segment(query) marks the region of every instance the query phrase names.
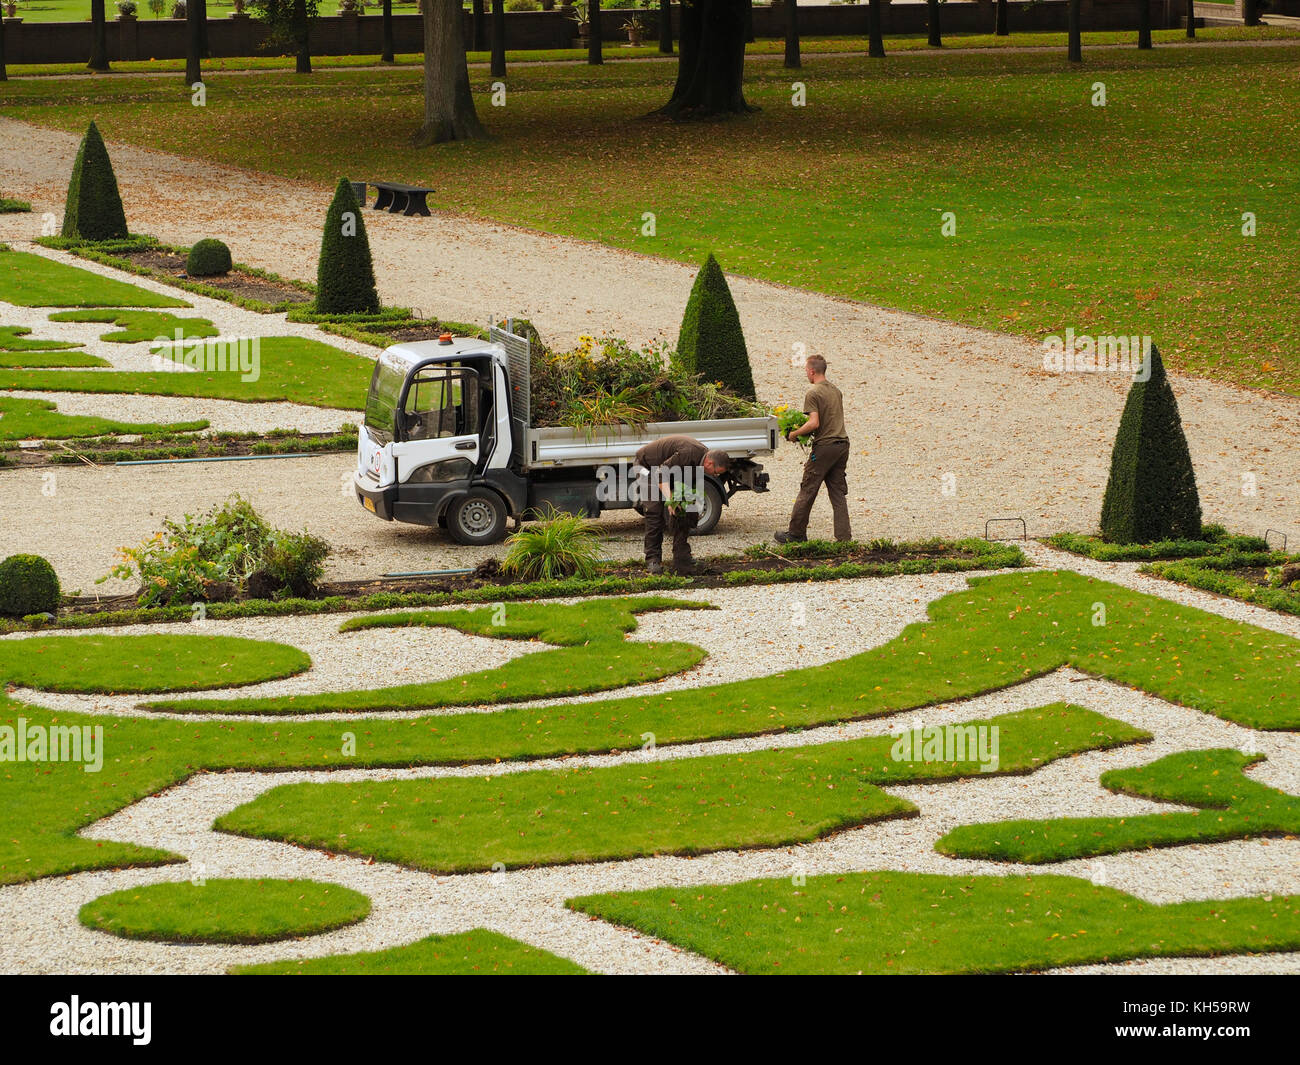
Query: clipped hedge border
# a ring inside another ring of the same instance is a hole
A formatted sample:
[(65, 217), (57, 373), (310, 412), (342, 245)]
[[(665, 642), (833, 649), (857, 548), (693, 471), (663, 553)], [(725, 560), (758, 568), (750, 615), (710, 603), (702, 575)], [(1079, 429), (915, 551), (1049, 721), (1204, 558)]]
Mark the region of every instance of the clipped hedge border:
[[(214, 621), (252, 617), (367, 612), (399, 608), (434, 607), (464, 603), (490, 603), (521, 600), (632, 594), (651, 591), (689, 589), (698, 586), (690, 577), (667, 574), (634, 578), (602, 577), (521, 583), (507, 586), (489, 586), (446, 593), (377, 593), (353, 599), (337, 595), (316, 599), (294, 598), (205, 603), (205, 617)], [(1020, 568), (1031, 564), (1018, 547), (972, 539), (949, 545), (973, 553), (969, 558), (907, 559), (891, 563), (852, 563), (814, 568), (729, 574), (725, 579), (731, 586), (823, 581), (849, 578), (994, 569)], [(192, 604), (69, 615), (52, 620), (41, 616), (30, 616), (18, 621), (0, 620), (0, 634), (49, 628), (80, 629), (166, 622), (191, 622), (193, 615)]]
[(1300, 592), (1260, 585), (1231, 571), (1246, 566), (1271, 566), (1300, 560), (1300, 556), (1275, 552), (1270, 554), (1240, 555), (1189, 561), (1153, 562), (1139, 568), (1139, 572), (1230, 598), (1281, 613), (1300, 616)]
[(1270, 548), (1266, 541), (1259, 537), (1243, 535), (1230, 535), (1208, 525), (1213, 534), (1205, 540), (1173, 540), (1131, 545), (1109, 543), (1095, 535), (1075, 533), (1059, 533), (1043, 538), (1042, 542), (1051, 547), (1098, 561), (1146, 561), (1172, 559), (1200, 558), (1246, 552), (1269, 552)]

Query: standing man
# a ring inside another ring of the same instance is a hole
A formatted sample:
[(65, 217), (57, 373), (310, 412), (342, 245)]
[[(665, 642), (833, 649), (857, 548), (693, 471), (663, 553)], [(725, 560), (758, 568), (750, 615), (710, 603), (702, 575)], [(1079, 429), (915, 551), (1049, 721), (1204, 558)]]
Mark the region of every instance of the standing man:
[(634, 458), (635, 464), (648, 470), (651, 489), (645, 502), (645, 530), (644, 547), (647, 570), (654, 575), (662, 572), (662, 544), (666, 524), (670, 527), (673, 537), (673, 563), (676, 573), (691, 572), (693, 562), (688, 538), (690, 530), (698, 520), (698, 504), (689, 511), (680, 506), (670, 506), (674, 488), (680, 486), (703, 495), (705, 475), (719, 476), (730, 467), (730, 458), (725, 451), (709, 449), (699, 441), (684, 434), (659, 438), (639, 449)]
[(825, 358), (814, 355), (806, 359), (806, 376), (811, 385), (805, 396), (803, 410), (809, 417), (802, 427), (790, 431), (787, 438), (794, 442), (801, 436), (812, 434), (812, 446), (787, 530), (778, 531), (774, 538), (777, 543), (806, 541), (809, 516), (820, 487), (825, 483), (833, 514), (834, 537), (838, 541), (851, 540), (851, 531), (847, 500), (846, 466), (849, 453), (849, 444), (844, 418), (842, 393), (825, 376), (827, 365)]

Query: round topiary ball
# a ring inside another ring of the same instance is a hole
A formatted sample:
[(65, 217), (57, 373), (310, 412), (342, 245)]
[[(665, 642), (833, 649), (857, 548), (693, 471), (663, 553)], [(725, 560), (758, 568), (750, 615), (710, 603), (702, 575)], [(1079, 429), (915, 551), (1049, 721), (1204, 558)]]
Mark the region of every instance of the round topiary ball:
[(227, 274), (232, 268), (232, 259), (229, 247), (219, 240), (208, 238), (197, 242), (189, 251), (186, 264), (186, 271), (190, 276), (201, 277)]
[(40, 556), (31, 554), (12, 555), (0, 563), (0, 615), (14, 617), (43, 613), (57, 613), (60, 601), (60, 586), (54, 570), (50, 563)]

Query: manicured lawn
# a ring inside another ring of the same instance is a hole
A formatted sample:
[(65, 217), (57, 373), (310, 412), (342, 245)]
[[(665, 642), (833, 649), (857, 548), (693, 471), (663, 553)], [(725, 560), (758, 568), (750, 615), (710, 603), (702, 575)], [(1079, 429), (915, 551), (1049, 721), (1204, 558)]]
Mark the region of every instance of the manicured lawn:
[[(884, 714), (969, 696), (1018, 683), (1071, 662), (1086, 671), (1251, 727), (1300, 729), (1300, 645), (1289, 638), (1071, 573), (1036, 571), (972, 579), (970, 587), (930, 604), (930, 622), (913, 624), (879, 649), (826, 665), (726, 685), (553, 707), (343, 721), (182, 721), (56, 713), (0, 697), (0, 726), (25, 716), (31, 724), (105, 725), (105, 771), (93, 775), (70, 763), (0, 764), (0, 884), (89, 868), (169, 860), (162, 851), (75, 837), (75, 830), (200, 770), (355, 767), (454, 764), (639, 748), (650, 731), (660, 746), (700, 739), (750, 735)], [(1106, 606), (1106, 626), (1092, 625), (1097, 602)]]
[[(196, 431), (208, 428), (208, 420), (175, 423), (130, 423), (90, 416), (62, 414), (54, 403), (35, 399), (14, 398), (0, 395), (0, 441), (32, 439), (61, 439), (97, 436), (107, 434), (123, 434)], [(19, 357), (24, 364), (37, 363), (38, 355)], [(58, 363), (65, 360), (53, 355), (51, 361)]]
[(570, 899), (570, 907), (695, 951), (747, 974), (831, 973), (850, 974), (995, 973), (1153, 957), (1186, 957), (1297, 950), (1300, 946), (1300, 897), (1276, 896), (1154, 905), (1116, 890), (1061, 876), (947, 876), (900, 872), (875, 872), (810, 877), (798, 888), (787, 878), (750, 881), (726, 886), (677, 887)]
[(208, 319), (190, 317), (179, 317), (165, 312), (130, 310), (108, 310), (96, 311), (82, 310), (51, 314), (48, 319), (53, 322), (111, 323), (119, 327), (100, 335), (100, 339), (107, 342), (130, 343), (156, 340), (175, 341), (176, 330), (180, 329), (182, 338), (194, 339), (219, 336), (219, 332)]
[(1037, 864), (1140, 849), (1275, 835), (1300, 834), (1300, 799), (1250, 779), (1242, 770), (1264, 759), (1262, 755), (1249, 756), (1233, 749), (1179, 752), (1142, 767), (1107, 772), (1100, 777), (1103, 786), (1114, 792), (1198, 807), (1196, 813), (1174, 812), (1116, 818), (1066, 818), (1041, 821), (1019, 820), (958, 826), (937, 841), (936, 850), (953, 857), (980, 858)]
[(52, 351), (80, 347), (79, 343), (43, 339), (31, 337), (31, 328), (17, 326), (0, 326), (0, 351), (7, 352), (36, 351)]
[(71, 367), (79, 368), (102, 367), (111, 365), (108, 361), (82, 352), (62, 350), (32, 350), (8, 351), (0, 350), (0, 368), (10, 367), (16, 368)]
[[(363, 409), (374, 362), (317, 341), (295, 337), (260, 337), (255, 379), (245, 380), (232, 346), (208, 344), (204, 351), (205, 366), (213, 367), (192, 372), (135, 372), (131, 371), (89, 372), (50, 370), (0, 371), (0, 390), (66, 391), (217, 398), (248, 402), (281, 401), (352, 410)], [(189, 361), (189, 345), (180, 350), (175, 345), (159, 349), (159, 354)], [(250, 365), (253, 348), (247, 347)]]
[(0, 301), (22, 306), (121, 307), (186, 307), (191, 305), (174, 297), (159, 295), (125, 282), (105, 277), (28, 252), (16, 251), (0, 245)]
[[(658, 63), (515, 66), (506, 108), (486, 105), (491, 79), (482, 68), (470, 73), (493, 141), (420, 150), (406, 143), (419, 118), (418, 68), (314, 73), (309, 88), (291, 72), (209, 79), (208, 108), (194, 108), (164, 80), (125, 76), (97, 80), (91, 97), (81, 81), (15, 81), (6, 93), (10, 114), (80, 132), (94, 116), (107, 137), (332, 186), (340, 174), (380, 173), (433, 188), (436, 208), (529, 226), (698, 264), (711, 249), (730, 271), (1040, 338), (1073, 327), (1078, 334), (1152, 335), (1172, 368), (1300, 393), (1300, 261), (1293, 236), (1300, 227), (1300, 204), (1273, 175), (1300, 170), (1300, 113), (1293, 105), (1294, 47), (1232, 48), (1205, 43), (1189, 48), (1094, 50), (1080, 69), (1069, 69), (1063, 54), (989, 50), (870, 63), (857, 56), (823, 56), (799, 74), (808, 87), (807, 107), (791, 107), (791, 75), (773, 59), (749, 63), (747, 95), (764, 109), (750, 118), (709, 127), (635, 121), (667, 97), (674, 68)], [(1095, 81), (1107, 84), (1108, 106), (1091, 106)], [(641, 236), (642, 213), (656, 213), (656, 237)], [(944, 237), (940, 225), (947, 210), (956, 214), (956, 236)], [(1242, 235), (1244, 211), (1256, 216), (1256, 236)], [(327, 144), (318, 134), (325, 123), (336, 133)]]
[(297, 675), (312, 665), (307, 653), (286, 644), (227, 636), (176, 633), (172, 635), (112, 635), (42, 636), (0, 640), (0, 677), (5, 683), (51, 691), (91, 693), (146, 693), (237, 686)]
[(467, 610), (406, 612), (353, 619), (340, 626), (343, 632), (376, 627), (445, 627), (489, 637), (546, 642), (562, 649), (530, 653), (498, 667), (438, 681), (375, 689), (265, 698), (169, 700), (149, 703), (148, 708), (176, 712), (290, 714), (338, 711), (354, 712), (429, 708), (520, 701), (601, 691), (653, 681), (694, 667), (707, 655), (693, 644), (628, 641), (623, 637), (636, 629), (636, 614), (651, 611), (712, 608), (708, 605), (658, 596), (635, 599), (600, 599), (571, 605), (523, 604)]
[(476, 929), (468, 932), (444, 936), (434, 935), (410, 944), (385, 950), (233, 967), (230, 972), (236, 975), (583, 975), (587, 970), (563, 958), (486, 929)]
[[(404, 781), (283, 785), (217, 819), (217, 830), (369, 857), (442, 874), (488, 871), (496, 866), (525, 867), (613, 860), (656, 854), (697, 854), (724, 849), (785, 846), (817, 839), (856, 825), (915, 814), (916, 807), (877, 786), (983, 775), (975, 756), (955, 761), (893, 760), (891, 736), (803, 747), (575, 770), (544, 770), (487, 778), (451, 778)], [(1069, 754), (1151, 739), (1147, 733), (1081, 708), (1057, 704), (969, 723), (999, 729), (999, 760), (993, 772), (1025, 772)]]
[(82, 925), (126, 938), (167, 942), (244, 944), (268, 942), (331, 931), (363, 920), (370, 913), (370, 898), (340, 885), (304, 880), (211, 879), (201, 884), (182, 882), (156, 884), (123, 890), (99, 897), (84, 905), (78, 914)]

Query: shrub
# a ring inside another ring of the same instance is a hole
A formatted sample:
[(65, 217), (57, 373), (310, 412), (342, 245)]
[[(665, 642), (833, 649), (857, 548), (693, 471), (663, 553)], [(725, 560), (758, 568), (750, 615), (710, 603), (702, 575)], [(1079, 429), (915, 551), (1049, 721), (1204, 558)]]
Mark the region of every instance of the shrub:
[(1150, 371), (1147, 380), (1134, 381), (1129, 392), (1113, 448), (1111, 467), (1101, 512), (1100, 529), (1103, 539), (1112, 543), (1128, 544), (1172, 540), (1194, 540), (1202, 537), (1201, 512), (1194, 471), (1175, 398), (1157, 349), (1153, 345), (1149, 355)]
[(745, 341), (737, 310), (724, 275), (716, 259), (711, 253), (696, 277), (684, 314), (677, 347), (677, 358), (686, 369), (709, 382), (717, 382), (738, 396), (751, 400), (757, 398)]
[(171, 17), (174, 19), (182, 19), (186, 18), (186, 7), (185, 0), (177, 0), (171, 10)]
[(62, 232), (63, 237), (74, 237), (94, 241), (124, 239), (128, 236), (126, 220), (117, 182), (107, 150), (96, 125), (92, 120), (77, 153), (68, 189)]
[(137, 14), (137, 6), (134, 0), (120, 0), (117, 4), (117, 8), (120, 14), (124, 16), (133, 16)]
[(187, 256), (186, 265), (186, 272), (189, 276), (202, 277), (227, 274), (232, 268), (233, 263), (229, 248), (221, 240), (207, 238), (199, 241), (192, 246)]
[(508, 540), (508, 552), (501, 565), (502, 571), (529, 580), (550, 580), (568, 577), (590, 578), (597, 570), (599, 559), (599, 545), (589, 525), (583, 518), (558, 511), (551, 505), (536, 524), (511, 536)]
[(538, 0), (506, 0), (505, 5), (505, 10), (510, 12), (525, 11), (539, 11), (541, 6)]
[(224, 601), (255, 589), (257, 594), (268, 597), (291, 591), (304, 595), (313, 590), (329, 548), (324, 542), (307, 534), (289, 534), (271, 529), (247, 501), (236, 495), (202, 517), (184, 516), (180, 522), (165, 518), (162, 530), (136, 547), (121, 550), (122, 562), (98, 581), (113, 577), (127, 580), (137, 575), (141, 583), (139, 601), (142, 606), (179, 602)]
[(16, 554), (0, 562), (0, 615), (17, 618), (46, 613), (57, 614), (61, 593), (57, 577), (51, 564), (41, 556), (30, 554)]
[(31, 206), (30, 202), (12, 198), (0, 196), (0, 214), (9, 213), (26, 213), (31, 211)]
[(351, 184), (346, 178), (341, 178), (326, 216), (318, 268), (316, 312), (330, 314), (377, 313), (379, 309), (372, 259), (361, 208)]

